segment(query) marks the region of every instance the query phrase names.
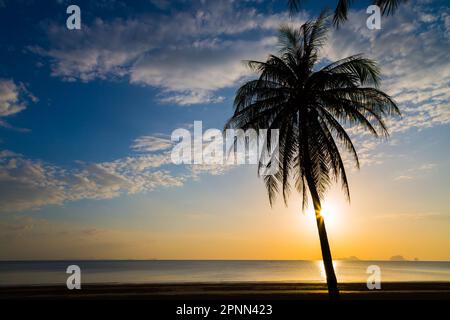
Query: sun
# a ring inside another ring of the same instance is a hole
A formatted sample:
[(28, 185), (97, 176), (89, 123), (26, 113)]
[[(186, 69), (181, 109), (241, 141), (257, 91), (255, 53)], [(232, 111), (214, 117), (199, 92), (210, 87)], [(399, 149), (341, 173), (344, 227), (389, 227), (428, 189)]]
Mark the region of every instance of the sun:
[(326, 225), (335, 225), (338, 218), (339, 213), (338, 211), (338, 207), (335, 203), (325, 201), (322, 207), (321, 214), (323, 217), (325, 221)]
[[(335, 202), (329, 200), (325, 200), (322, 204), (322, 207), (321, 214), (324, 219), (327, 228), (334, 229), (338, 227), (340, 218), (340, 210), (341, 212), (339, 205)], [(315, 225), (315, 216), (314, 207), (313, 209), (311, 204), (306, 211), (306, 214), (309, 218)]]

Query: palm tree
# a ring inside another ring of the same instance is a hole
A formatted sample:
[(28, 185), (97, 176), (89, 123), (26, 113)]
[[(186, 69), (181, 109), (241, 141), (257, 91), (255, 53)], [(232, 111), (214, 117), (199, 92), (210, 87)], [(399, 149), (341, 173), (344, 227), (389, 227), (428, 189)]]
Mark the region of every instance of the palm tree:
[(234, 113), (224, 128), (255, 129), (279, 129), (279, 169), (276, 174), (264, 176), (271, 207), (277, 193), (282, 193), (286, 206), (292, 183), (303, 198), (302, 211), (307, 204), (308, 190), (314, 207), (330, 298), (337, 298), (339, 293), (324, 221), (321, 212), (321, 202), (328, 187), (334, 181), (340, 181), (349, 201), (350, 197), (348, 182), (340, 147), (350, 152), (358, 169), (359, 165), (357, 152), (344, 126), (360, 126), (378, 137), (388, 137), (388, 131), (384, 121), (385, 116), (401, 114), (395, 103), (386, 93), (378, 89), (380, 73), (375, 62), (360, 55), (355, 55), (332, 63), (320, 69), (315, 68), (319, 60), (318, 51), (325, 42), (328, 26), (327, 19), (323, 13), (317, 20), (307, 22), (297, 29), (284, 25), (279, 29), (280, 56), (270, 55), (266, 62), (248, 61), (248, 65), (259, 74), (259, 78), (247, 82), (238, 89), (234, 101)]
[[(333, 19), (333, 24), (337, 27), (339, 27), (339, 24), (347, 20), (347, 16), (348, 10), (350, 6), (353, 1), (351, 0), (339, 0), (336, 7)], [(401, 2), (402, 3), (409, 1), (407, 0), (373, 0), (372, 3), (379, 6), (383, 15), (388, 15), (393, 14)], [(303, 0), (288, 0), (288, 6), (291, 13), (299, 11), (301, 5), (307, 1)]]

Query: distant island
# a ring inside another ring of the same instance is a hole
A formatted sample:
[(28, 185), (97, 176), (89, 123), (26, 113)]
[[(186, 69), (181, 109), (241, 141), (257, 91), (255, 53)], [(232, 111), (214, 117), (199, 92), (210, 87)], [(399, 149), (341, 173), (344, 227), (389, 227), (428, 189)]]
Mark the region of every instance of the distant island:
[(401, 255), (395, 255), (393, 256), (388, 260), (393, 261), (406, 261), (406, 259)]
[(353, 261), (360, 261), (360, 259), (358, 257), (354, 256), (348, 256), (350, 257), (345, 257), (338, 260)]

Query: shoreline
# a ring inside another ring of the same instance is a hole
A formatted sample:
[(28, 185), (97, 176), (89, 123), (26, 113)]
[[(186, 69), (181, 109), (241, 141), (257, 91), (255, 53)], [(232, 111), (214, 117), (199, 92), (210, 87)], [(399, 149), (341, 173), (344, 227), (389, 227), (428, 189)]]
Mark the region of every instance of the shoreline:
[[(135, 284), (82, 284), (81, 290), (68, 290), (65, 285), (6, 286), (0, 286), (0, 300), (96, 300), (111, 299), (130, 300), (134, 299), (143, 300), (230, 300), (328, 300), (326, 283), (297, 283), (275, 282), (248, 282), (194, 283), (157, 283)], [(339, 284), (342, 300), (450, 300), (450, 282), (383, 282), (380, 290), (368, 290), (365, 283), (343, 283)]]

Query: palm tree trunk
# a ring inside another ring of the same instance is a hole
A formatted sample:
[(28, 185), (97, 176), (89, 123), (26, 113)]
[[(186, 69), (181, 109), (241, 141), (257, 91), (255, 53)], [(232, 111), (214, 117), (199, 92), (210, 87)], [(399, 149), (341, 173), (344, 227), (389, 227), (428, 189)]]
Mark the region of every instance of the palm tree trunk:
[(324, 220), (321, 214), (321, 205), (319, 196), (316, 188), (314, 183), (309, 179), (307, 179), (309, 189), (312, 197), (316, 218), (322, 254), (328, 289), (330, 299), (335, 300), (339, 299), (339, 290), (337, 285), (337, 281), (334, 269), (331, 252), (329, 244)]

